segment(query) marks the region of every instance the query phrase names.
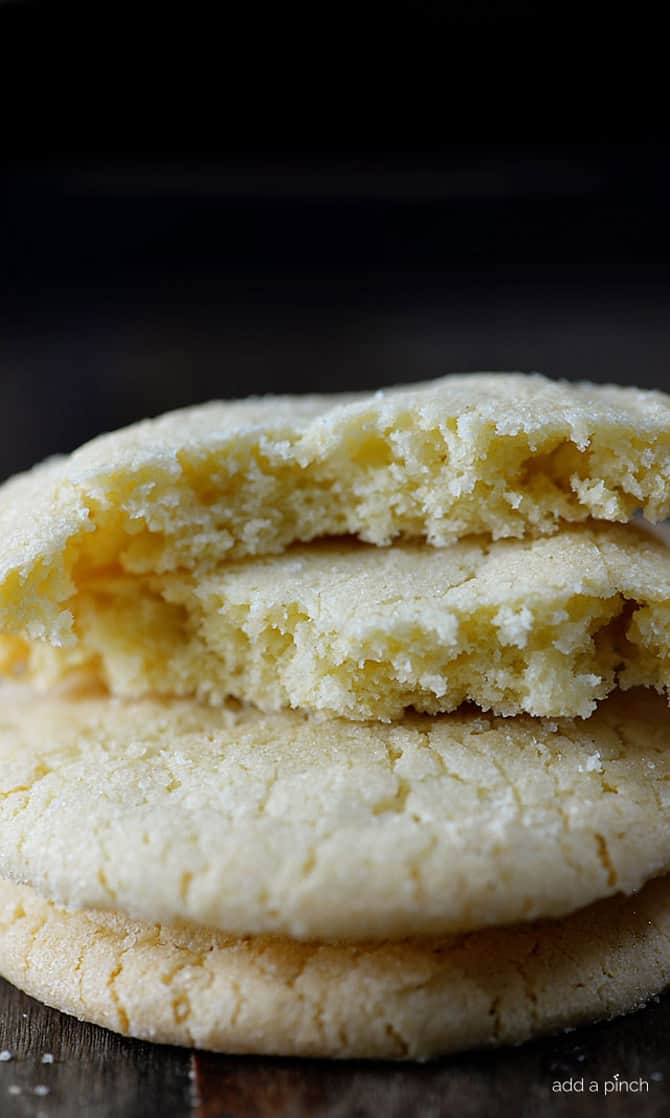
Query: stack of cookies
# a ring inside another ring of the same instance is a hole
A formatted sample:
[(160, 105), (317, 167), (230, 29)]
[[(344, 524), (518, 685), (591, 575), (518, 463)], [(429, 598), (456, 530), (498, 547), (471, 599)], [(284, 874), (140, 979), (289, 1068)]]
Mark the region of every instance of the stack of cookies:
[(209, 404), (108, 435), (5, 484), (0, 493), (0, 896), (0, 971), (16, 985), (61, 1010), (132, 1036), (233, 1052), (417, 1059), (471, 1046), (506, 1043), (632, 1010), (670, 982), (670, 680), (670, 549), (635, 513), (657, 522), (670, 513), (670, 397), (631, 389), (555, 383), (538, 376), (471, 375), (361, 396), (280, 398)]

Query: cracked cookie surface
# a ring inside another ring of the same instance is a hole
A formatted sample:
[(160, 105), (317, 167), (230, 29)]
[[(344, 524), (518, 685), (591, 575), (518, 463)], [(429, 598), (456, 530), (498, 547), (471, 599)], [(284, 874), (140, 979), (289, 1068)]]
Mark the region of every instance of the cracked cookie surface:
[(441, 546), (469, 534), (486, 533), (496, 538), (555, 532), (561, 523), (596, 519), (627, 522), (639, 508), (652, 522), (670, 514), (670, 397), (632, 388), (563, 383), (521, 374), (462, 375), (360, 396), (285, 397), (212, 404), (173, 413), (97, 439), (65, 458), (51, 461), (6, 483), (0, 490), (0, 630), (65, 644), (72, 637), (70, 603), (82, 577), (113, 565), (132, 572), (205, 571), (221, 559), (280, 552), (292, 543), (328, 536), (353, 535), (374, 544), (388, 544), (396, 537), (419, 538)]
[(348, 944), (306, 943), (268, 938), (237, 939), (201, 928), (132, 922), (121, 915), (63, 911), (31, 890), (0, 879), (0, 973), (26, 992), (65, 1012), (134, 1037), (235, 1053), (346, 1058), (424, 1059), (471, 1047), (518, 1043), (533, 1036), (637, 1010), (670, 982), (670, 880), (660, 877), (634, 897), (613, 897), (562, 920), (476, 932), (450, 939)]
[(428, 714), (454, 710), (467, 701), (499, 714), (586, 717), (615, 686), (647, 685), (666, 692), (670, 683), (670, 548), (635, 525), (568, 526), (555, 536), (520, 541), (471, 538), (442, 549), (407, 544), (386, 548), (331, 541), (292, 548), (284, 555), (228, 562), (197, 581), (184, 572), (148, 577), (106, 572), (83, 582), (72, 604), (77, 645), (65, 648), (4, 638), (5, 672), (22, 671), (43, 690), (85, 667), (116, 695), (194, 696), (217, 704), (232, 696), (268, 711), (291, 707), (360, 720), (400, 718), (408, 707)]
[(237, 934), (286, 934), (296, 938), (376, 938), (445, 933), (564, 914), (618, 891), (636, 892), (648, 878), (670, 870), (670, 711), (654, 692), (614, 693), (588, 721), (489, 718), (473, 710), (435, 717), (411, 716), (396, 724), (323, 721), (292, 713), (265, 715), (252, 709), (215, 708), (187, 701), (127, 703), (107, 698), (38, 698), (20, 687), (4, 687), (0, 709), (0, 872), (67, 906), (121, 909), (136, 918), (172, 922), (182, 918)]

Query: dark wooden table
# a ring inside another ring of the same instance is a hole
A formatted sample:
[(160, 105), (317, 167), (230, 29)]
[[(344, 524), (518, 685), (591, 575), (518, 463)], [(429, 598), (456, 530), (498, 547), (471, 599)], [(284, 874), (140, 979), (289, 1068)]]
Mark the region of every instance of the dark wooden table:
[[(259, 1118), (469, 1118), (487, 1116), (525, 1118), (595, 1115), (659, 1118), (670, 1114), (670, 993), (633, 1016), (512, 1049), (462, 1056), (427, 1065), (403, 1065), (232, 1058), (135, 1042), (56, 1013), (0, 981), (0, 1118)], [(554, 1084), (584, 1081), (583, 1093), (554, 1090)], [(615, 1089), (616, 1075), (623, 1088)]]

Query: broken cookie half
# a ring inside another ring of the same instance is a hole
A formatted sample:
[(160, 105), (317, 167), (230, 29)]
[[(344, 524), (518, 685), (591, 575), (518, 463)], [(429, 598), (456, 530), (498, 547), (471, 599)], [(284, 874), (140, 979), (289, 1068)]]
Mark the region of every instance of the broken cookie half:
[(223, 563), (198, 580), (190, 571), (148, 576), (115, 570), (89, 573), (70, 602), (73, 628), (65, 648), (19, 638), (0, 638), (0, 666), (7, 674), (28, 675), (43, 691), (84, 670), (115, 695), (194, 696), (219, 705), (230, 696), (272, 712), (288, 707), (359, 720), (400, 718), (408, 708), (431, 714), (453, 711), (466, 701), (507, 716), (522, 713), (553, 717), (587, 717), (614, 687), (648, 686), (665, 693), (670, 685), (670, 548), (639, 527), (591, 524), (567, 528), (555, 536), (517, 541), (473, 537), (440, 549), (416, 543), (380, 548), (347, 540), (298, 545), (282, 555)]

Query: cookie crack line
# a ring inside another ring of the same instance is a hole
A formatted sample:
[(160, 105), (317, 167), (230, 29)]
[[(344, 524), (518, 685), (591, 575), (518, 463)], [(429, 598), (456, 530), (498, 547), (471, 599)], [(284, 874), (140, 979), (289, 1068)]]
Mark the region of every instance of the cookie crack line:
[(596, 842), (598, 854), (604, 870), (607, 876), (607, 883), (609, 887), (613, 889), (618, 883), (618, 874), (611, 857), (608, 844), (606, 839), (602, 834), (598, 833), (594, 836)]
[(129, 1031), (129, 1019), (128, 1014), (122, 1003), (118, 993), (116, 983), (123, 970), (123, 955), (122, 952), (108, 977), (107, 984), (111, 999), (114, 1004), (119, 1020), (120, 1031), (127, 1035)]

